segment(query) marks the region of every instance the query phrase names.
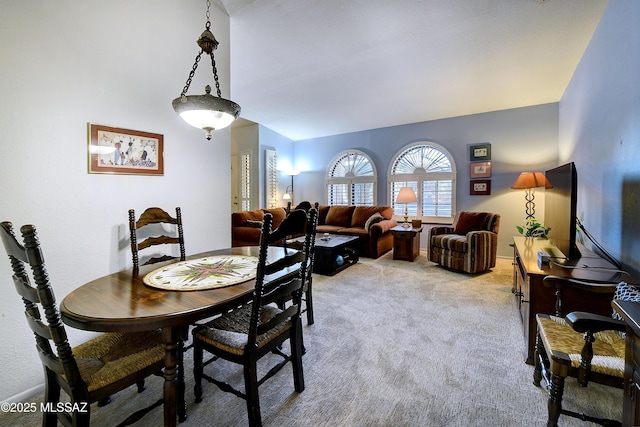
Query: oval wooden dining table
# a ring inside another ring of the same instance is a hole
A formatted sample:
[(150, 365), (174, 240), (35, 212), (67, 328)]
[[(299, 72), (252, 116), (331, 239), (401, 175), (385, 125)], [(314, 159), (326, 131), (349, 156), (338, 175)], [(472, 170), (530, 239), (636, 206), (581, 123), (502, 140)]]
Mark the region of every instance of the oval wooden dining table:
[[(163, 396), (164, 402), (164, 426), (175, 426), (177, 416), (184, 420), (186, 411), (182, 378), (177, 377), (183, 374), (183, 368), (179, 374), (176, 367), (181, 359), (182, 344), (187, 337), (189, 324), (223, 312), (249, 299), (255, 286), (255, 279), (229, 286), (207, 290), (187, 291), (164, 290), (146, 285), (143, 281), (144, 276), (158, 268), (173, 263), (169, 261), (140, 267), (138, 273), (131, 269), (113, 273), (84, 284), (66, 296), (60, 304), (60, 309), (63, 322), (72, 327), (84, 330), (109, 332), (140, 331), (161, 329), (166, 352), (165, 359)], [(206, 252), (188, 256), (187, 260), (210, 256), (229, 255), (258, 256), (259, 247), (237, 247)], [(283, 256), (285, 249), (280, 247), (269, 247), (267, 262), (273, 262)]]

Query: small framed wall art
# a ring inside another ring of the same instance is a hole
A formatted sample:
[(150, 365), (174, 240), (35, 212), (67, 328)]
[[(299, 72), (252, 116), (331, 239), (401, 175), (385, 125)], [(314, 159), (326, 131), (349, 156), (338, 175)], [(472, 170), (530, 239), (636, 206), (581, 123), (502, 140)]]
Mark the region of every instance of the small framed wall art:
[(491, 180), (470, 180), (470, 195), (491, 195)]
[(477, 178), (487, 178), (491, 177), (491, 162), (471, 162), (470, 165), (470, 178), (474, 179)]
[(491, 143), (484, 143), (470, 146), (470, 161), (486, 161), (491, 160)]
[(150, 175), (163, 175), (164, 171), (163, 140), (163, 135), (147, 132), (112, 127), (89, 123), (88, 127), (89, 141), (88, 151), (89, 161), (89, 173), (133, 174)]

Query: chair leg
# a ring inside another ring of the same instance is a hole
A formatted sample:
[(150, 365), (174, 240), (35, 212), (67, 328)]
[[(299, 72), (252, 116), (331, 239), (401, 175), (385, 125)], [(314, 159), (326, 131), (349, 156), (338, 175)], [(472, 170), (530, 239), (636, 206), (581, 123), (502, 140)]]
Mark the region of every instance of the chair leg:
[(137, 389), (138, 393), (142, 393), (145, 389), (145, 380), (143, 379), (138, 381), (137, 380), (136, 386), (137, 384)]
[(313, 302), (312, 295), (312, 280), (310, 277), (307, 283), (307, 288), (305, 294), (306, 311), (307, 319), (307, 324), (310, 325), (314, 324)]
[[(54, 375), (49, 373), (48, 369), (45, 369), (45, 391), (44, 400), (46, 403), (50, 402), (54, 404), (60, 400), (60, 396), (61, 388), (59, 384), (55, 381)], [(53, 427), (57, 426), (58, 422), (58, 418), (56, 412), (44, 412), (43, 415), (42, 425), (45, 427)]]
[(290, 342), (292, 359), (291, 361), (293, 370), (294, 382), (294, 387), (296, 391), (300, 393), (304, 391), (305, 387), (302, 360), (302, 356), (304, 352), (301, 320), (298, 318), (297, 322), (294, 323), (293, 327), (294, 329), (290, 337)]
[(245, 393), (249, 422), (249, 426), (253, 427), (262, 426), (258, 389), (257, 368), (255, 359), (246, 362), (244, 367), (245, 387)]
[(74, 411), (72, 415), (73, 425), (73, 426), (82, 427), (89, 427), (90, 425), (90, 410), (89, 408), (86, 412), (82, 412)]
[(547, 427), (557, 427), (562, 408), (562, 401), (565, 378), (551, 372), (551, 384), (548, 405), (548, 416)]
[(542, 378), (542, 361), (540, 355), (545, 351), (543, 346), (542, 341), (539, 335), (536, 335), (536, 344), (534, 354), (534, 362), (533, 383), (535, 386), (540, 387)]
[(194, 340), (193, 353), (193, 362), (194, 366), (193, 370), (194, 380), (194, 386), (195, 402), (199, 404), (202, 400), (203, 391), (202, 387), (203, 365), (203, 350), (201, 346), (196, 344)]

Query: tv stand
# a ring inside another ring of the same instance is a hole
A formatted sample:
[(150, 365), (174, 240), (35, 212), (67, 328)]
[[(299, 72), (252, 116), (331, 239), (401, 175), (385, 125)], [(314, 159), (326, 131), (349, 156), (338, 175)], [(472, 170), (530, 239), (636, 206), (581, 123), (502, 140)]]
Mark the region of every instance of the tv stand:
[[(548, 249), (550, 245), (549, 240), (545, 239), (514, 236), (514, 258), (513, 289), (522, 322), (525, 347), (525, 362), (533, 365), (537, 326), (535, 317), (536, 313), (555, 314), (555, 290), (545, 287), (542, 282), (547, 275), (566, 277), (589, 281), (595, 281), (618, 282), (629, 277), (620, 272), (616, 267), (579, 243), (578, 248), (581, 256), (574, 259), (565, 259), (561, 262), (551, 257), (549, 264), (538, 265), (538, 251)], [(566, 289), (563, 300), (565, 314), (572, 311), (586, 311), (609, 316), (611, 312), (611, 301), (614, 294), (599, 294), (595, 296), (576, 289)]]

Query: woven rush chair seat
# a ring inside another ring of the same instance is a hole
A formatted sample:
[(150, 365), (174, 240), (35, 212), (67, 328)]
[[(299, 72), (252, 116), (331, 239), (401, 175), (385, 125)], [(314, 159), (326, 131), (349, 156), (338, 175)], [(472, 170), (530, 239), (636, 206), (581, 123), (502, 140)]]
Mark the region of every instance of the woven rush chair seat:
[(87, 386), (88, 391), (91, 392), (123, 380), (139, 371), (144, 369), (153, 364), (164, 363), (165, 351), (160, 330), (154, 331), (119, 333), (106, 333), (77, 346), (72, 349), (81, 376)]
[[(253, 310), (252, 304), (248, 304), (239, 308), (224, 316), (219, 317), (206, 324), (204, 328), (198, 328), (194, 333), (196, 339), (201, 340), (211, 345), (233, 354), (242, 355), (247, 344), (251, 314)], [(257, 336), (256, 341), (257, 348), (261, 348), (275, 337), (291, 328), (291, 322), (283, 322), (266, 333), (261, 335)], [(260, 324), (264, 324), (271, 320), (284, 311), (274, 306), (263, 306), (260, 315)]]
[[(545, 347), (551, 354), (556, 363), (561, 363), (578, 370), (582, 359), (581, 355), (585, 342), (583, 334), (576, 332), (563, 318), (550, 315), (538, 314), (536, 318), (540, 335)], [(593, 352), (593, 357), (591, 361), (591, 372), (623, 378), (625, 365), (625, 340), (619, 332), (610, 330), (594, 333)]]

